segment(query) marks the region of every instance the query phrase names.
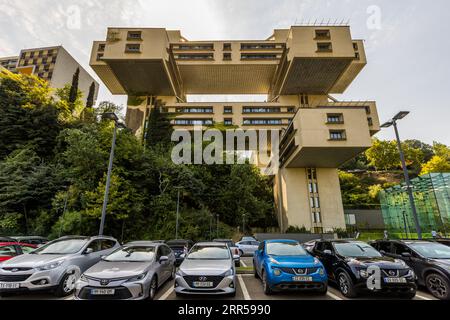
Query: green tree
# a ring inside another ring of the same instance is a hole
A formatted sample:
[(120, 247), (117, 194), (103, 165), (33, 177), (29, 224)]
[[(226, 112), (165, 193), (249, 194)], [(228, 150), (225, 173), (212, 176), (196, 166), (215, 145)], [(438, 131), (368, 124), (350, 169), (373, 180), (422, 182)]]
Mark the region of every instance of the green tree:
[(366, 156), (369, 162), (369, 165), (373, 167), (377, 170), (381, 169), (386, 170), (393, 169), (399, 166), (400, 160), (398, 149), (395, 141), (385, 141), (374, 139), (373, 145), (370, 149), (366, 151)]
[(91, 86), (90, 84), (89, 92), (87, 98), (86, 104), (86, 108), (92, 108), (94, 105), (95, 90), (96, 90), (95, 82), (92, 82)]
[(169, 146), (171, 143), (171, 137), (173, 130), (170, 120), (166, 113), (161, 112), (160, 108), (161, 107), (157, 106), (151, 110), (147, 125), (145, 140), (146, 145), (149, 147), (154, 147), (158, 145)]
[(432, 173), (450, 172), (450, 162), (446, 159), (440, 156), (435, 155), (429, 162), (427, 162), (422, 168), (421, 175)]
[(78, 67), (73, 75), (72, 82), (70, 88), (69, 94), (68, 101), (70, 104), (73, 104), (77, 101), (78, 97), (79, 89), (78, 91), (79, 79), (80, 70)]

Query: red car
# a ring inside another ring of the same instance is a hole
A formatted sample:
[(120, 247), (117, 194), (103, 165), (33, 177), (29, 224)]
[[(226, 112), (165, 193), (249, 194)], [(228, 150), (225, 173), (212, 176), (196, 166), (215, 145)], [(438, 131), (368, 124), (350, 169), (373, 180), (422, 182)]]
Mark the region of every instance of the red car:
[(23, 243), (15, 242), (0, 242), (0, 263), (4, 261), (8, 260), (16, 256), (31, 252), (32, 251), (38, 247), (35, 245)]

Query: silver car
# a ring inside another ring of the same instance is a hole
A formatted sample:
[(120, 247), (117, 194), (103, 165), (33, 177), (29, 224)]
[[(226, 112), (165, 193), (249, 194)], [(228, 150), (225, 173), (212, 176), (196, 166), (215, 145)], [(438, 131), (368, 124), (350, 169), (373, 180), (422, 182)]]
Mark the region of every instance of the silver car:
[(107, 256), (102, 258), (102, 260), (87, 270), (76, 283), (75, 298), (79, 300), (131, 300), (154, 299), (158, 288), (163, 285), (166, 281), (174, 278), (176, 269), (175, 264), (176, 259), (174, 254), (170, 248), (165, 244), (147, 241), (140, 241), (126, 244), (114, 252)]
[(180, 266), (176, 275), (174, 287), (177, 296), (188, 294), (211, 294), (218, 295), (223, 294), (235, 296), (236, 292), (236, 274), (234, 261), (237, 257), (233, 256), (227, 244), (216, 242), (205, 242), (194, 245)]
[(249, 241), (243, 240), (241, 241), (236, 243), (236, 245), (239, 250), (241, 256), (253, 256), (256, 250), (258, 250), (258, 249), (260, 242), (258, 241)]
[(76, 282), (82, 273), (100, 260), (101, 256), (109, 254), (120, 246), (115, 239), (108, 237), (89, 237), (71, 236), (61, 238), (53, 241), (33, 251), (29, 254), (17, 256), (5, 262), (0, 265), (0, 295), (6, 295), (15, 292), (42, 290), (54, 290), (55, 296), (66, 296), (72, 293), (75, 287)]

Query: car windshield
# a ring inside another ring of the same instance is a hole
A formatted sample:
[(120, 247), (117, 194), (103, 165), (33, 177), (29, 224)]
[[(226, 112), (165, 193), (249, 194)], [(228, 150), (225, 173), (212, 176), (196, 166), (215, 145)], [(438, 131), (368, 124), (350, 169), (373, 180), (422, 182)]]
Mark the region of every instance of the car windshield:
[(268, 255), (279, 256), (302, 256), (309, 255), (299, 243), (291, 242), (270, 242), (266, 244), (267, 249), (266, 250), (266, 251)]
[(444, 245), (436, 243), (414, 243), (409, 245), (420, 254), (425, 257), (431, 259), (450, 259), (450, 247), (448, 247)]
[(194, 246), (190, 252), (188, 256), (189, 261), (190, 260), (225, 260), (230, 259), (230, 251), (227, 247), (217, 246)]
[(155, 246), (133, 246), (131, 247), (124, 247), (114, 252), (103, 259), (104, 261), (113, 262), (149, 262), (153, 260), (155, 256)]
[(66, 240), (59, 240), (45, 245), (32, 252), (34, 254), (72, 254), (80, 251), (87, 242), (87, 239), (68, 239)]
[(334, 246), (338, 254), (344, 257), (356, 258), (361, 257), (373, 258), (376, 257), (382, 257), (381, 253), (380, 253), (375, 249), (371, 246), (365, 243), (361, 242), (351, 242), (347, 243), (334, 243)]

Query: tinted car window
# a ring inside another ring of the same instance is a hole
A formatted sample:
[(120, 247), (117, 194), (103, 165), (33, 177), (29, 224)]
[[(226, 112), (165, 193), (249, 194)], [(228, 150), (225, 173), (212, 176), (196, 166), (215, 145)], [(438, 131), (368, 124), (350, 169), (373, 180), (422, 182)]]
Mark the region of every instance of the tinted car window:
[(162, 254), (165, 256), (169, 256), (171, 254), (171, 250), (170, 248), (166, 246), (162, 246), (161, 249), (162, 247)]
[(47, 244), (40, 248), (34, 251), (33, 253), (40, 254), (72, 254), (77, 252), (81, 250), (88, 240), (85, 239), (69, 239), (65, 240), (61, 240)]
[(403, 253), (410, 253), (411, 255), (411, 250), (409, 249), (404, 245), (400, 243), (393, 243), (392, 246), (392, 253), (397, 255), (401, 255)]
[(252, 240), (251, 245), (255, 246), (259, 246), (259, 242), (255, 241), (253, 241)]
[(415, 243), (410, 245), (410, 246), (420, 254), (425, 257), (431, 259), (450, 259), (450, 247), (441, 244), (435, 243)]
[(101, 240), (101, 250), (105, 250), (113, 248), (115, 246), (116, 242), (112, 240)]
[(103, 261), (118, 262), (148, 262), (153, 260), (155, 256), (155, 247), (143, 246), (131, 246), (129, 247), (125, 247), (114, 252), (106, 257)]
[(334, 246), (338, 254), (344, 257), (380, 257), (382, 256), (376, 249), (369, 245), (365, 243), (361, 242), (352, 242), (350, 243), (335, 243)]
[(286, 242), (270, 242), (268, 243), (267, 244), (267, 253), (268, 255), (279, 256), (303, 256), (307, 255), (307, 253), (303, 247), (298, 243)]
[(377, 245), (373, 247), (375, 247), (378, 251), (385, 251), (386, 253), (390, 253), (391, 251), (391, 243), (389, 242), (379, 242), (375, 244)]
[(97, 252), (102, 250), (102, 240), (93, 240), (89, 245), (87, 248), (88, 250), (89, 248), (93, 250), (93, 252)]
[(0, 247), (0, 256), (8, 256), (6, 257), (16, 256), (17, 254), (15, 247), (12, 245), (8, 246), (4, 246)]
[(318, 244), (317, 242), (316, 249), (317, 251), (322, 252), (326, 250), (329, 250), (333, 252), (333, 248), (331, 244), (332, 243), (326, 242), (319, 242)]

